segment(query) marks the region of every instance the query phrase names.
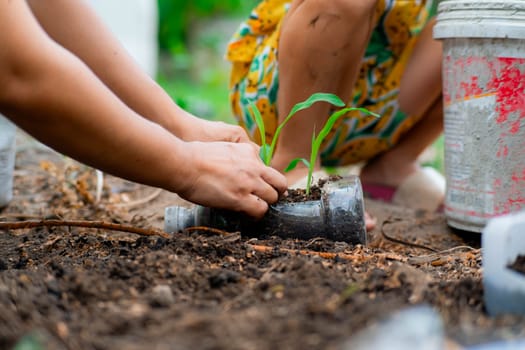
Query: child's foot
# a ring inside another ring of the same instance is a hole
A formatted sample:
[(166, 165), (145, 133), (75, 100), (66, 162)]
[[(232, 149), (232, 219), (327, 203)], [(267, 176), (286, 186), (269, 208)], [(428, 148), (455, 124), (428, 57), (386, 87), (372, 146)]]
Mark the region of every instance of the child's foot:
[(369, 213), (365, 211), (365, 226), (367, 231), (373, 230), (376, 226), (377, 222), (376, 218), (372, 217)]
[(416, 170), (408, 176), (396, 186), (370, 182), (362, 178), (362, 186), (365, 197), (381, 200), (403, 206), (416, 209), (423, 209), (431, 211), (442, 211), (445, 194), (445, 179), (442, 174), (430, 167), (423, 167)]

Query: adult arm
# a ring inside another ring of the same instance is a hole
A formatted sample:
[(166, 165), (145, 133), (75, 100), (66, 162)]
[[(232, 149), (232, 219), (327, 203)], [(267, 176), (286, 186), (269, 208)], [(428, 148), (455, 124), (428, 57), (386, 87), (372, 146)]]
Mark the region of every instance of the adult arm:
[(50, 37), (62, 46), (76, 55), (123, 101), (132, 109), (141, 115), (161, 125), (182, 139), (188, 141), (215, 141), (248, 142), (249, 138), (242, 128), (224, 123), (207, 121), (196, 117), (178, 107), (160, 86), (142, 70), (91, 8), (83, 0), (29, 0), (28, 2), (36, 18)]
[(258, 157), (256, 147), (248, 143), (200, 142), (184, 142), (162, 127), (142, 117), (117, 98), (92, 72), (83, 62), (49, 38), (36, 21), (25, 1), (0, 1), (0, 102), (0, 111), (32, 135), (53, 148), (78, 160), (120, 177), (173, 191), (188, 200), (205, 205), (242, 211), (259, 218), (267, 209), (267, 202), (275, 202), (279, 191), (285, 191), (286, 180), (274, 170), (264, 166)]

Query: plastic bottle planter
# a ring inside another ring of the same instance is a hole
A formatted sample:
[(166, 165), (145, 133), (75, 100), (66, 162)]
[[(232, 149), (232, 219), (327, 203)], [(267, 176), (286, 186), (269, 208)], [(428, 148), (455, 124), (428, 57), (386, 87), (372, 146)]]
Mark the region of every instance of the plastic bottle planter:
[(0, 115), (0, 208), (6, 206), (12, 198), (13, 176), (15, 157), (15, 146), (16, 126), (4, 117)]
[(165, 232), (176, 232), (192, 226), (206, 226), (220, 229), (231, 232), (237, 231), (249, 236), (273, 235), (285, 238), (295, 238), (307, 240), (317, 237), (323, 237), (335, 241), (342, 241), (355, 244), (366, 244), (366, 231), (364, 219), (364, 208), (362, 188), (358, 177), (353, 176), (334, 181), (329, 181), (323, 186), (321, 200), (290, 203), (279, 202), (271, 206), (266, 215), (260, 221), (254, 221), (239, 213), (198, 206), (187, 208), (174, 206), (165, 208)]
[(525, 275), (510, 268), (508, 266), (514, 262), (518, 256), (525, 256), (525, 212), (518, 213), (491, 219), (482, 234), (483, 260), (483, 273), (484, 295), (486, 307), (489, 314), (493, 316), (508, 313), (525, 315)]

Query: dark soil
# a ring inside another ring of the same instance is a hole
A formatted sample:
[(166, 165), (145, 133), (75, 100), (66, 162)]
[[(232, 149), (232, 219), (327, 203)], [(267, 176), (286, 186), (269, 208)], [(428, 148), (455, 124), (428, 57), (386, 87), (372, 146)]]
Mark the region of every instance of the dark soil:
[(320, 200), (322, 195), (322, 189), (328, 181), (336, 181), (342, 178), (340, 177), (342, 176), (332, 175), (327, 179), (318, 179), (317, 183), (313, 183), (310, 189), (310, 193), (307, 193), (305, 189), (296, 188), (290, 189), (283, 195), (279, 198), (279, 202), (284, 203), (294, 203), (304, 201), (313, 201)]
[(291, 203), (303, 201), (307, 201), (311, 200), (313, 201), (321, 199), (321, 186), (315, 185), (311, 187), (309, 195), (305, 192), (307, 191), (303, 189), (289, 189), (286, 193), (279, 198), (279, 201), (283, 203)]
[(517, 272), (519, 272), (523, 274), (525, 274), (525, 256), (521, 255), (519, 255), (513, 263), (508, 266), (511, 269)]
[[(0, 231), (0, 349), (11, 349), (17, 344), (35, 344), (47, 349), (338, 349), (357, 332), (398, 310), (421, 304), (431, 305), (442, 316), (449, 341), (465, 345), (525, 336), (525, 318), (514, 316), (488, 317), (484, 309), (479, 238), (465, 237), (450, 230), (441, 214), (416, 211), (367, 200), (367, 210), (378, 219), (378, 228), (369, 233), (369, 246), (354, 245), (317, 238), (306, 241), (271, 237), (259, 239), (232, 232), (217, 233), (206, 230), (176, 233), (171, 238), (149, 237), (114, 231), (74, 227), (55, 227)], [(140, 200), (154, 193), (154, 189), (107, 176), (101, 202), (94, 201), (96, 175), (94, 171), (39, 147), (24, 138), (19, 144), (15, 180), (15, 199), (0, 215), (4, 222), (44, 218), (103, 221), (145, 228), (162, 228), (164, 207), (176, 204), (186, 204), (172, 194), (163, 192), (148, 201)], [(450, 249), (469, 244), (469, 249)]]

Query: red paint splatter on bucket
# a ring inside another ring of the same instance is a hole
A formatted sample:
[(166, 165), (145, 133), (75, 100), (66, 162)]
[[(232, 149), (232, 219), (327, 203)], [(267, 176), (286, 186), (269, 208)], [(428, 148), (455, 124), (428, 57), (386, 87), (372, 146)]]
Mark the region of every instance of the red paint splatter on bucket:
[(497, 157), (499, 158), (503, 158), (508, 157), (509, 153), (509, 149), (507, 145), (500, 145), (498, 150), (496, 154)]
[(480, 79), (476, 76), (471, 76), (458, 83), (460, 87), (455, 92), (453, 97), (448, 81), (449, 77), (457, 75), (445, 71), (444, 78), (444, 101), (446, 105), (454, 102), (467, 100), (490, 94), (495, 94), (496, 100), (497, 123), (501, 124), (507, 122), (511, 114), (518, 112), (520, 117), (510, 125), (509, 132), (514, 135), (519, 131), (521, 124), (521, 119), (525, 118), (525, 58), (515, 58), (501, 57), (497, 58), (477, 57), (471, 57), (459, 58), (452, 62), (452, 57), (445, 57), (445, 66), (452, 67), (454, 72), (463, 72), (468, 71), (468, 67), (473, 65), (482, 66), (487, 75), (486, 80), (487, 82), (485, 86), (480, 85)]
[[(500, 124), (508, 121), (510, 114), (519, 112), (519, 119), (525, 118), (525, 72), (520, 69), (525, 63), (525, 59), (511, 58), (497, 58), (500, 68), (498, 74), (490, 79), (487, 85), (487, 90), (496, 92), (496, 99), (498, 116), (496, 120)], [(509, 132), (515, 135), (519, 130), (521, 122), (519, 120), (512, 123)]]

